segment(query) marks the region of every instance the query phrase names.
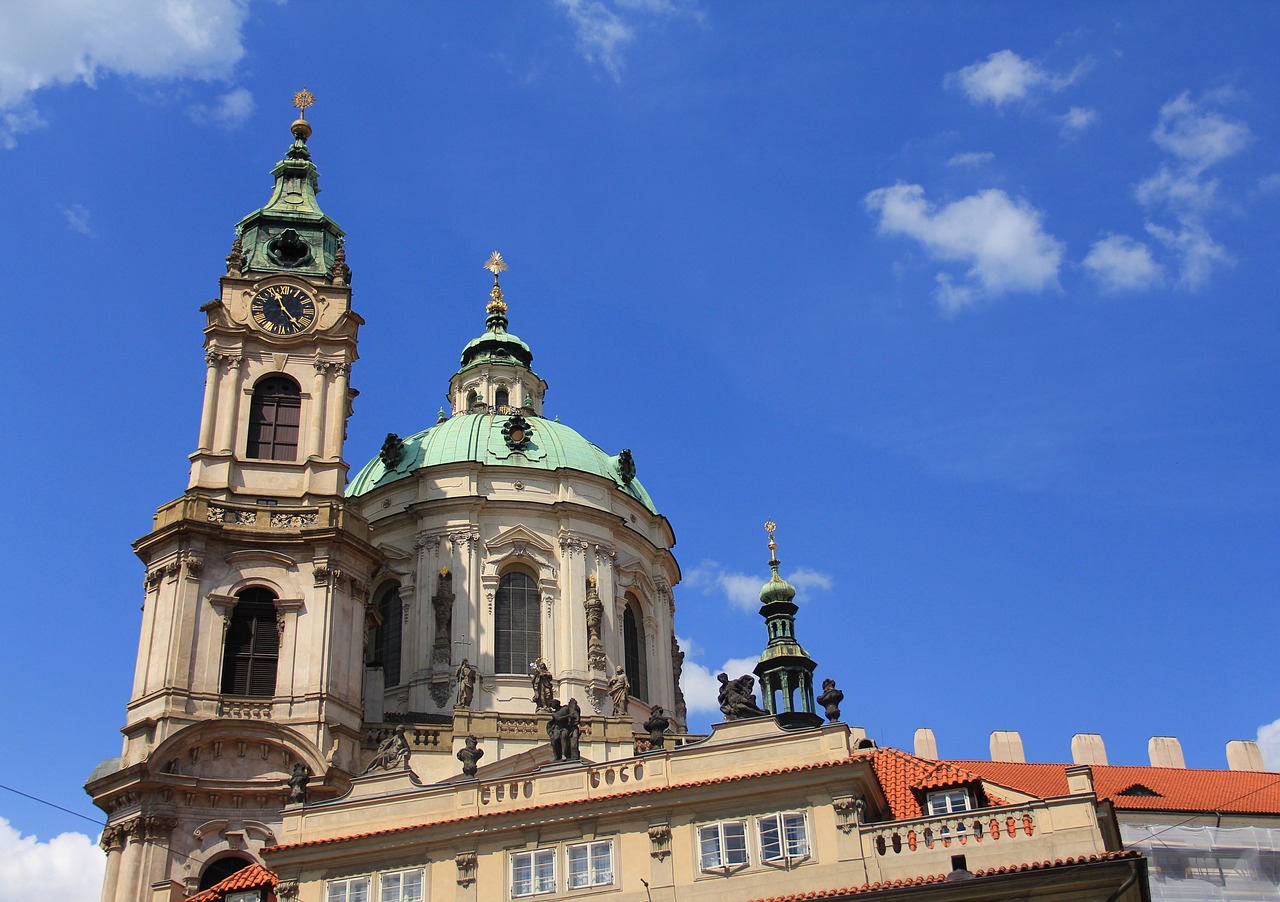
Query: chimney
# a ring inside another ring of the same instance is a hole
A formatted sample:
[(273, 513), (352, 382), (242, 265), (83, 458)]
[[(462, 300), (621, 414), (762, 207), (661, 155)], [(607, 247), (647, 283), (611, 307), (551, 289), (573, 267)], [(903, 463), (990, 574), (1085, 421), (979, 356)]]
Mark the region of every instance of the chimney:
[(916, 756), (936, 760), (938, 759), (936, 740), (934, 732), (929, 728), (920, 728), (915, 731), (914, 738), (914, 752)]
[(1021, 763), (1026, 761), (1023, 745), (1020, 735), (1017, 731), (992, 731), (990, 739), (990, 756), (992, 761), (1015, 762)]
[(1068, 785), (1068, 792), (1073, 795), (1096, 792), (1091, 768), (1088, 764), (1077, 764), (1066, 768), (1065, 773)]
[(1227, 743), (1226, 748), (1227, 764), (1229, 769), (1235, 771), (1244, 771), (1265, 772), (1266, 768), (1259, 746), (1256, 741), (1234, 740)]
[(1152, 767), (1186, 768), (1185, 761), (1180, 741), (1176, 737), (1162, 736), (1156, 736), (1149, 740), (1149, 754)]
[(1108, 764), (1106, 749), (1102, 738), (1099, 734), (1089, 733), (1080, 733), (1074, 735), (1071, 742), (1071, 749), (1073, 764), (1089, 764), (1104, 765)]

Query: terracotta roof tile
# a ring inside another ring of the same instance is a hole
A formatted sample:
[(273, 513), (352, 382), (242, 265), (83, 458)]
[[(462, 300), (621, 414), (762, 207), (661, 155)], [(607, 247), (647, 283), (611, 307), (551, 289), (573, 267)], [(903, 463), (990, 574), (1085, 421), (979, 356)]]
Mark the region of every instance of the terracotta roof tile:
[(187, 902), (216, 902), (224, 897), (227, 893), (264, 887), (274, 889), (278, 883), (278, 878), (275, 873), (258, 863), (253, 863), (238, 871), (211, 887), (187, 898)]
[[(945, 873), (912, 878), (864, 884), (860, 886), (845, 887), (797, 893), (754, 900), (751, 902), (800, 902), (807, 900), (835, 899), (858, 894), (865, 894), (908, 887), (944, 883), (946, 879)], [(1061, 867), (1069, 867), (1122, 859), (1141, 859), (1140, 853), (1133, 851), (1122, 851), (1048, 861), (1032, 862), (996, 868), (978, 870), (974, 872), (976, 878), (990, 877), (1019, 872)]]
[[(1265, 814), (1280, 814), (1280, 773), (1114, 765), (1091, 765), (1095, 787), (1099, 798), (1112, 802), (1118, 810), (1202, 811)], [(1064, 795), (1068, 792), (1065, 770), (1071, 765), (980, 761), (956, 761), (957, 765), (997, 784), (1040, 797)], [(1122, 795), (1124, 791), (1136, 785), (1146, 787), (1157, 795)]]
[(746, 774), (730, 775), (669, 785), (643, 788), (597, 796), (575, 798), (557, 802), (514, 808), (502, 808), (466, 816), (411, 824), (337, 837), (266, 847), (263, 852), (269, 854), (282, 851), (407, 832), (424, 828), (481, 821), (486, 818), (510, 814), (524, 814), (585, 804), (611, 801), (619, 799), (747, 780), (846, 765), (861, 759), (864, 755), (851, 755), (850, 757), (814, 763), (775, 768)]
[[(915, 791), (978, 782), (981, 776), (950, 761), (933, 761), (890, 748), (881, 748), (874, 752), (872, 763), (895, 819), (912, 819), (925, 816)], [(992, 798), (993, 805), (1002, 802)]]

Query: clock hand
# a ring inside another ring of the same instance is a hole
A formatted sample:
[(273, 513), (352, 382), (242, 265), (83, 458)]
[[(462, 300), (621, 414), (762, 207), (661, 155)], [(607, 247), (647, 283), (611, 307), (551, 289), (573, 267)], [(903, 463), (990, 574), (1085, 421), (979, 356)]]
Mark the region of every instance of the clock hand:
[(278, 305), (281, 311), (295, 326), (301, 327), (300, 322), (295, 318), (292, 315), (284, 304), (282, 298), (277, 298)]

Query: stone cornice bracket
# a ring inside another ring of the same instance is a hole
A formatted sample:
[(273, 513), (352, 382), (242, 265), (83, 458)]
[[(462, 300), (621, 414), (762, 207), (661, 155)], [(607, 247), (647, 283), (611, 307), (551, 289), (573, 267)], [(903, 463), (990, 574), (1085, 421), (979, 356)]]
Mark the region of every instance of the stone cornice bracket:
[(439, 549), (441, 542), (441, 534), (421, 534), (415, 540), (413, 546), (414, 550), (420, 550), (424, 548)]
[(856, 796), (836, 797), (831, 804), (837, 816), (837, 827), (846, 834), (851, 832), (861, 824), (864, 818), (866, 802), (861, 798)]
[(205, 358), (207, 363), (212, 366), (225, 364), (229, 370), (240, 367), (243, 363), (245, 358), (242, 355), (215, 349), (211, 349), (206, 352)]
[(142, 816), (137, 821), (137, 826), (134, 832), (142, 840), (152, 842), (161, 842), (168, 841), (177, 825), (176, 819), (172, 817), (156, 816)]
[(326, 564), (316, 564), (313, 569), (313, 574), (314, 586), (319, 587), (330, 586), (337, 588), (344, 576), (343, 569), (336, 567), (332, 567)]
[(463, 852), (457, 854), (454, 859), (457, 870), (457, 885), (464, 887), (471, 885), (476, 880), (477, 858), (476, 852)]
[(296, 879), (280, 879), (276, 888), (276, 894), (279, 899), (296, 899), (299, 892), (299, 881)]
[(224, 629), (228, 626), (232, 615), (232, 611), (238, 602), (238, 598), (234, 596), (215, 593), (210, 593), (208, 597), (209, 602), (215, 609), (223, 620)]
[(650, 855), (661, 862), (671, 851), (670, 847), (671, 831), (669, 824), (657, 824), (649, 827), (648, 834), (651, 845)]
[(204, 560), (203, 556), (197, 553), (188, 551), (184, 553), (183, 558), (187, 572), (187, 576), (197, 579), (202, 575), (204, 566)]
[(318, 374), (327, 375), (333, 371), (336, 365), (333, 361), (317, 358), (313, 363), (313, 367)]
[(585, 556), (586, 550), (590, 547), (590, 543), (580, 537), (572, 532), (566, 530), (560, 532), (558, 539), (559, 546), (563, 551), (571, 556), (576, 551), (581, 553)]

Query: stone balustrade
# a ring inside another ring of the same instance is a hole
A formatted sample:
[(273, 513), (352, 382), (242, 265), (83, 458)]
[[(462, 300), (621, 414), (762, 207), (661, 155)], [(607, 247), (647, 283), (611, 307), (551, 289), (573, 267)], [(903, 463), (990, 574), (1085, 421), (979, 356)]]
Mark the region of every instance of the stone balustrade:
[(1037, 829), (1037, 810), (1032, 806), (1017, 805), (883, 824), (866, 824), (859, 827), (864, 855), (869, 858), (901, 855), (924, 850), (929, 851), (956, 850), (960, 847), (985, 843), (1005, 843), (1033, 837)]

